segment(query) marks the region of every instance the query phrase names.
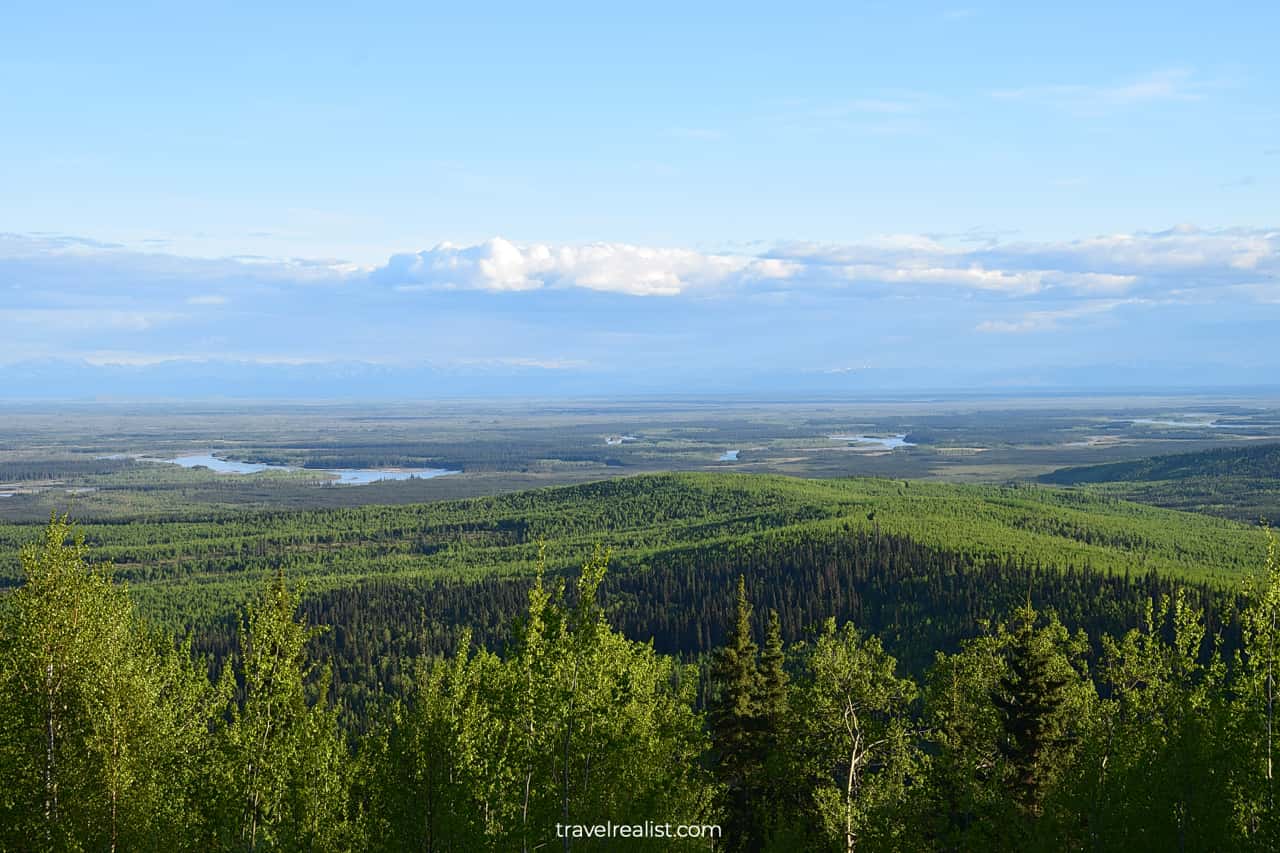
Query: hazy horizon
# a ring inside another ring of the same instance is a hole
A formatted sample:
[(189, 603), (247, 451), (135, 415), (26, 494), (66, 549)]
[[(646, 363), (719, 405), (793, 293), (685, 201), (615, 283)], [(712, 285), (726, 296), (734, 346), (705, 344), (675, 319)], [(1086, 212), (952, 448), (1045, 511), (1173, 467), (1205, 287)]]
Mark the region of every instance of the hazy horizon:
[(498, 14), (401, 6), (381, 16), (229, 4), (207, 14), (75, 3), (14, 11), (7, 20), (0, 108), (15, 131), (0, 138), (0, 398), (113, 396), (316, 396), (609, 393), (1170, 388), (1269, 386), (1280, 367), (1280, 226), (1273, 202), (1280, 164), (1276, 6), (1228, 16), (1195, 4), (1078, 4), (1062, 9), (939, 4), (854, 9), (820, 3), (802, 13), (761, 15), (739, 5), (612, 10), (507, 8)]

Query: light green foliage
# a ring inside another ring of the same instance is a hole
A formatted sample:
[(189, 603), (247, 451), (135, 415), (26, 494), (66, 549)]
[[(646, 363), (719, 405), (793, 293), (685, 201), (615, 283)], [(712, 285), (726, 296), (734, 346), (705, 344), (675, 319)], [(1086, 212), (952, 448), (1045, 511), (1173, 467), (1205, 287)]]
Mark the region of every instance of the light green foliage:
[(501, 702), (505, 700), (502, 662), (496, 655), (482, 651), (418, 666), (411, 704), (397, 704), (363, 744), (356, 776), (363, 789), (358, 796), (367, 803), (364, 834), (371, 850), (480, 850), (493, 846), (490, 836), (502, 827), (499, 804), (516, 789), (516, 779), (503, 742), (496, 740)]
[(1227, 673), (1217, 649), (1209, 646), (1202, 614), (1179, 597), (1149, 606), (1143, 624), (1117, 641), (1105, 637), (1098, 681), (1103, 696), (1084, 731), (1076, 759), (1047, 803), (1043, 845), (1047, 850), (1052, 837), (1076, 838), (1078, 845), (1110, 850), (1153, 849), (1235, 849), (1241, 841), (1231, 826), (1231, 780), (1237, 771), (1232, 753), (1236, 746), (1228, 705)]
[[(572, 598), (544, 585), (541, 572), (530, 593), (528, 612), (515, 647), (505, 661), (482, 650), (435, 662), (420, 669), (408, 709), (402, 708), (381, 736), (392, 770), (371, 818), (370, 838), (381, 839), (386, 849), (483, 850), (583, 849), (585, 842), (556, 837), (556, 824), (700, 822), (708, 816), (714, 789), (698, 761), (707, 746), (700, 716), (693, 711), (695, 672), (653, 652), (651, 646), (629, 641), (609, 628), (596, 596), (608, 557), (601, 552), (584, 566)], [(627, 849), (680, 849), (672, 841), (654, 840)], [(596, 841), (596, 849), (608, 849), (608, 843)]]
[[(1280, 553), (1273, 539), (1262, 574), (1233, 609), (1201, 612), (1181, 589), (1143, 608), (1137, 626), (1119, 638), (1071, 633), (1053, 612), (1022, 608), (951, 653), (937, 655), (921, 696), (877, 638), (828, 620), (814, 639), (783, 649), (781, 620), (772, 612), (758, 649), (747, 583), (740, 577), (728, 641), (714, 659), (706, 720), (697, 708), (698, 671), (614, 631), (600, 596), (609, 554), (598, 551), (567, 588), (538, 562), (525, 614), (502, 655), (474, 647), (468, 633), (456, 654), (409, 664), (411, 688), (397, 701), (369, 703), (383, 714), (340, 732), (329, 671), (312, 658), (297, 593), (278, 571), (268, 575), (242, 623), (234, 653), (214, 682), (186, 647), (148, 631), (134, 615), (128, 590), (88, 562), (89, 551), (62, 519), (21, 552), (25, 583), (0, 601), (0, 850), (421, 850), (680, 849), (671, 839), (622, 845), (556, 837), (555, 824), (724, 823), (728, 850), (1275, 850), (1274, 718), (1280, 646)], [(957, 516), (1025, 510), (1014, 493), (1005, 505), (969, 504)], [(677, 489), (669, 498), (696, 502), (698, 495)], [(674, 527), (662, 535), (703, 535)]]
[(813, 647), (803, 657), (804, 666), (792, 704), (797, 709), (796, 734), (791, 748), (796, 775), (811, 792), (810, 809), (830, 850), (894, 849), (905, 826), (898, 811), (906, 793), (909, 775), (918, 769), (923, 759), (914, 741), (908, 709), (916, 694), (915, 683), (896, 674), (896, 661), (884, 651), (877, 637), (863, 637), (850, 622), (839, 628), (829, 619)]
[(315, 673), (303, 649), (311, 631), (296, 617), (298, 598), (278, 574), (264, 589), (242, 624), (237, 674), (242, 685), (230, 709), (230, 723), (221, 737), (218, 773), (209, 795), (221, 806), (211, 830), (210, 846), (232, 849), (266, 850), (339, 849), (345, 830), (343, 765), (347, 751), (339, 737), (335, 712), (325, 706), (330, 679), (327, 670)]
[(991, 699), (1006, 668), (1002, 652), (1008, 636), (1003, 632), (973, 638), (957, 654), (939, 654), (927, 677), (923, 693), (923, 724), (932, 758), (927, 789), (917, 792), (916, 803), (924, 832), (946, 849), (993, 849), (999, 844), (1000, 829), (1013, 819), (1012, 808), (1003, 787), (997, 783), (1002, 770), (998, 748), (1002, 730), (1000, 715)]
[(147, 632), (135, 617), (126, 591), (112, 584), (107, 572), (87, 564), (87, 550), (64, 519), (52, 519), (40, 542), (23, 549), (24, 584), (5, 602), (0, 632), (0, 761), (5, 783), (0, 788), (0, 838), (5, 849), (172, 850), (193, 834), (192, 784), (207, 753), (212, 704), (209, 684), (190, 662), (187, 652)]
[(1246, 594), (1251, 602), (1242, 615), (1243, 650), (1237, 665), (1240, 671), (1240, 689), (1233, 719), (1248, 750), (1258, 760), (1245, 763), (1241, 769), (1243, 778), (1237, 798), (1241, 832), (1259, 849), (1275, 849), (1280, 846), (1280, 805), (1277, 801), (1280, 785), (1277, 781), (1277, 739), (1280, 735), (1280, 706), (1280, 579), (1280, 542), (1273, 531), (1268, 530), (1268, 544), (1265, 574), (1258, 580), (1250, 579), (1246, 584)]
[(1040, 477), (1041, 482), (1084, 485), (1092, 494), (1104, 494), (1159, 506), (1212, 514), (1247, 522), (1280, 517), (1280, 444), (1249, 442), (1246, 446), (1218, 448), (1187, 453), (1150, 457), (1133, 461), (1065, 468)]

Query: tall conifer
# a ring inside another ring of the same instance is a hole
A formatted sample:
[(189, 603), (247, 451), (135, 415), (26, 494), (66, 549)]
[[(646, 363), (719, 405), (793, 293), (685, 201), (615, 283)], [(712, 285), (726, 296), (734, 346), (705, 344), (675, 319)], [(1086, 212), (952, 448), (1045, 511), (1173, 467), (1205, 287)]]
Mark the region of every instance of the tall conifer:
[(731, 850), (757, 850), (762, 843), (756, 808), (760, 769), (759, 738), (761, 715), (761, 679), (757, 657), (758, 651), (751, 629), (752, 608), (746, 596), (744, 577), (738, 579), (735, 621), (725, 645), (716, 652), (712, 667), (713, 692), (709, 706), (709, 717), (719, 776), (726, 790), (726, 843)]

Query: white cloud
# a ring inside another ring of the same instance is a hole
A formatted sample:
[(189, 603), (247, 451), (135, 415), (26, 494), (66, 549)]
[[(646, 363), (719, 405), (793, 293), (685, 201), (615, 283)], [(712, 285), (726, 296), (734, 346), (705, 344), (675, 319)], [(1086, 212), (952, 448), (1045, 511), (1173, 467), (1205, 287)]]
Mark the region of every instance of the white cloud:
[[(0, 238), (0, 364), (52, 357), (135, 367), (190, 360), (303, 366), (316, 360), (459, 365), (486, 377), (515, 369), (529, 376), (640, 365), (647, 358), (694, 366), (740, 358), (765, 366), (788, 361), (849, 367), (887, 329), (899, 328), (914, 340), (885, 345), (923, 360), (927, 350), (941, 359), (979, 357), (943, 346), (961, 336), (988, 334), (984, 347), (1031, 352), (1056, 330), (1116, 340), (1118, 346), (1176, 352), (1179, 331), (1215, 319), (1262, 322), (1280, 301), (1280, 229), (1212, 229), (1185, 226), (1048, 242), (990, 229), (945, 234), (892, 234), (845, 244), (788, 243), (772, 247), (745, 242), (719, 252), (621, 243), (520, 243), (501, 238), (395, 255), (384, 265), (354, 269), (326, 261), (189, 258), (62, 237)], [(220, 303), (237, 306), (237, 323), (225, 323)], [(613, 293), (608, 301), (583, 294)]]
[(1105, 298), (1251, 298), (1280, 285), (1280, 229), (1209, 229), (1183, 224), (1165, 230), (1102, 235), (1067, 241), (1004, 241), (1001, 233), (935, 235), (891, 234), (848, 244), (785, 243), (766, 251), (754, 246), (721, 253), (620, 243), (573, 245), (515, 242), (499, 237), (469, 245), (443, 243), (424, 251), (394, 255), (382, 266), (363, 268), (306, 259), (198, 259), (112, 247), (77, 238), (24, 238), (0, 235), (0, 286), (17, 295), (6, 304), (9, 324), (145, 329), (197, 307), (301, 300), (300, 287), (328, 303), (364, 292), (369, 284), (402, 291), (478, 291), (494, 293), (576, 289), (645, 297), (709, 294), (779, 299), (845, 291), (864, 297), (943, 291), (1012, 299), (1035, 297), (1072, 302)]
[(615, 243), (599, 243), (582, 246), (517, 245), (500, 237), (466, 247), (445, 242), (428, 251), (393, 256), (386, 266), (374, 270), (373, 280), (403, 288), (508, 291), (536, 290), (546, 287), (572, 287), (642, 296), (672, 296), (691, 290), (742, 281), (786, 279), (796, 271), (795, 265), (779, 259), (736, 255), (707, 254), (685, 249), (653, 248)]
[(1232, 285), (1263, 278), (1280, 278), (1280, 231), (1261, 229), (1204, 229), (1184, 224), (1164, 231), (1106, 235), (1064, 242), (1001, 242), (995, 236), (979, 247), (966, 240), (950, 242), (938, 236), (896, 235), (850, 245), (787, 244), (769, 252), (769, 256), (786, 260), (798, 269), (792, 276), (800, 282), (822, 277), (894, 285), (943, 286), (1012, 295), (1052, 294), (1067, 299), (1142, 293), (1164, 296), (1177, 289), (1206, 291), (1221, 285)]
[(965, 267), (952, 267), (917, 265), (907, 265), (896, 267), (881, 265), (864, 264), (841, 267), (841, 275), (852, 281), (871, 281), (893, 284), (933, 284), (1009, 293), (1034, 293), (1042, 289), (1044, 274), (1039, 271), (1011, 271), (987, 269), (975, 264)]
[(371, 273), (374, 281), (406, 290), (448, 290), (518, 291), (572, 287), (644, 296), (669, 296), (709, 289), (748, 289), (761, 283), (822, 290), (866, 284), (903, 287), (936, 287), (1020, 296), (1052, 292), (1068, 299), (1130, 293), (1179, 272), (1203, 274), (1207, 282), (1276, 265), (1280, 244), (1271, 232), (1210, 232), (1183, 226), (1164, 232), (1112, 235), (1064, 243), (1002, 243), (994, 236), (978, 247), (969, 238), (955, 242), (924, 235), (887, 235), (850, 245), (790, 243), (761, 254), (710, 254), (688, 250), (605, 243), (581, 246), (519, 245), (498, 237), (469, 247), (445, 243), (421, 253), (398, 255)]
[(1280, 231), (1271, 229), (1204, 229), (1191, 225), (1180, 225), (1164, 231), (1106, 235), (1066, 242), (1004, 244), (982, 254), (989, 262), (1018, 265), (1036, 265), (1082, 272), (1148, 277), (1173, 275), (1194, 276), (1202, 285), (1237, 277), (1243, 273), (1280, 274)]

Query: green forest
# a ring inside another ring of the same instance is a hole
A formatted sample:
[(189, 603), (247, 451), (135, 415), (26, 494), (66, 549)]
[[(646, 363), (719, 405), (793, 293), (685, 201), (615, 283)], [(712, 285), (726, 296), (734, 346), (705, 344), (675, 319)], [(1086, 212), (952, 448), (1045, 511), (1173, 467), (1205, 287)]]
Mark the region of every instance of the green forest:
[[(112, 562), (117, 578), (128, 581), (147, 616), (172, 628), (208, 622), (242, 607), (260, 579), (281, 569), (306, 582), (312, 595), (369, 580), (412, 582), (528, 576), (542, 542), (551, 571), (571, 570), (596, 543), (612, 547), (618, 568), (642, 570), (652, 565), (719, 551), (744, 561), (760, 551), (773, 552), (778, 541), (821, 541), (858, 532), (900, 537), (971, 560), (1005, 559), (1104, 572), (1154, 572), (1198, 581), (1230, 583), (1261, 562), (1263, 539), (1256, 527), (1135, 504), (1079, 491), (1025, 485), (986, 486), (862, 478), (815, 480), (763, 475), (688, 473), (640, 476), (473, 499), (409, 505), (374, 505), (322, 510), (273, 510), (190, 518), (182, 512), (170, 518), (92, 521), (82, 526), (96, 560)], [(19, 576), (18, 549), (39, 530), (34, 524), (0, 524), (0, 583), (15, 584)]]
[(1251, 446), (1218, 448), (1193, 452), (1161, 455), (1130, 461), (1068, 467), (1040, 476), (1039, 481), (1046, 484), (1082, 486), (1098, 496), (1109, 496), (1175, 509), (1206, 513), (1247, 522), (1280, 519), (1280, 444), (1266, 443)]
[[(215, 676), (236, 649), (240, 612), (279, 571), (300, 589), (301, 608), (311, 622), (332, 627), (308, 639), (307, 653), (331, 663), (337, 707), (345, 722), (360, 727), (386, 696), (402, 697), (408, 688), (414, 659), (456, 652), (468, 641), (497, 654), (512, 641), (540, 558), (549, 577), (570, 579), (597, 545), (610, 548), (612, 569), (600, 589), (610, 623), (626, 636), (688, 663), (700, 662), (724, 642), (733, 621), (733, 587), (739, 573), (752, 578), (752, 601), (763, 610), (777, 610), (785, 642), (802, 640), (830, 617), (877, 634), (906, 670), (920, 677), (938, 650), (953, 651), (984, 622), (999, 621), (1030, 596), (1035, 606), (1055, 610), (1070, 628), (1118, 635), (1138, 625), (1145, 601), (1183, 592), (1234, 650), (1239, 644), (1238, 593), (1240, 579), (1264, 563), (1265, 536), (1255, 527), (1070, 491), (1032, 486), (1001, 487), (868, 479), (814, 480), (758, 475), (688, 473), (644, 476), (434, 504), (252, 513), (196, 520), (96, 521), (80, 526), (95, 563), (109, 565), (116, 581), (126, 583), (141, 615), (158, 628), (189, 640)], [(0, 525), (0, 581), (12, 589), (21, 579), (20, 547), (39, 536), (39, 525)]]
[[(7, 850), (850, 850), (1275, 849), (1280, 843), (1274, 780), (1275, 665), (1280, 662), (1280, 552), (1265, 532), (1230, 521), (1123, 503), (1110, 497), (1033, 487), (962, 487), (899, 481), (808, 481), (723, 475), (679, 475), (630, 479), (443, 504), (267, 514), (236, 521), (21, 525), (3, 529), (8, 589), (0, 603), (0, 845)], [(588, 829), (612, 825), (647, 837), (587, 837)]]

